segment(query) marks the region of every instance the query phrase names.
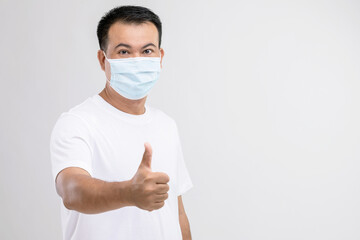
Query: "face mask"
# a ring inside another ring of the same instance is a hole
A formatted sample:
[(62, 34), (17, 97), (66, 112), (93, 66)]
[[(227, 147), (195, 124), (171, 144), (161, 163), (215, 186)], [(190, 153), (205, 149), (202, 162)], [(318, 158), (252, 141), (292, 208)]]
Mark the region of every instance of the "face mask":
[(105, 52), (104, 53), (105, 57), (110, 64), (111, 78), (110, 80), (107, 79), (113, 89), (118, 93), (124, 97), (129, 99), (134, 100), (140, 99), (148, 95), (149, 92), (158, 80), (161, 70), (160, 63), (161, 57), (137, 57), (133, 58), (111, 59), (107, 59)]

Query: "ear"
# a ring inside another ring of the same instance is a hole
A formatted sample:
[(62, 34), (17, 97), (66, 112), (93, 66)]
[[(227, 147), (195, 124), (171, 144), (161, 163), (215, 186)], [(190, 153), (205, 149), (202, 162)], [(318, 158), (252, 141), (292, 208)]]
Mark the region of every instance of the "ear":
[(161, 47), (160, 49), (160, 56), (161, 58), (160, 63), (162, 69), (162, 62), (164, 55), (164, 51)]
[(104, 54), (102, 50), (98, 50), (97, 55), (98, 60), (102, 70), (105, 71), (105, 58)]

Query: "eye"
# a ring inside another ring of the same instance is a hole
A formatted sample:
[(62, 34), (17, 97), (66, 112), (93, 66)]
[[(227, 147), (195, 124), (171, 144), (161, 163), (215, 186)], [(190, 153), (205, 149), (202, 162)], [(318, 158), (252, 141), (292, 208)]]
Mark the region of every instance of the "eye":
[(130, 53), (126, 50), (121, 50), (117, 53), (123, 55), (125, 54), (127, 54)]
[(145, 52), (144, 53), (146, 54), (150, 54), (154, 51), (150, 49), (147, 49), (143, 51)]

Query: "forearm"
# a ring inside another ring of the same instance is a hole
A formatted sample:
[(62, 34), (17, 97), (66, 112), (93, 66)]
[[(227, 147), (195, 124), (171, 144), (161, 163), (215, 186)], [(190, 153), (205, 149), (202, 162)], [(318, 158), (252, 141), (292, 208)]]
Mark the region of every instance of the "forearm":
[(63, 183), (59, 193), (63, 200), (65, 207), (69, 209), (84, 213), (91, 214), (99, 213), (112, 210), (131, 205), (129, 199), (129, 181), (119, 182), (107, 182), (84, 175), (75, 175), (68, 179)]
[(185, 240), (190, 240), (192, 239), (191, 235), (190, 226), (186, 213), (184, 212), (179, 215), (179, 219), (182, 235), (182, 239)]
[(58, 193), (62, 198), (65, 207), (71, 210), (75, 210), (79, 212), (90, 214), (100, 213), (128, 206), (135, 206), (144, 210), (151, 211), (163, 207), (168, 196), (169, 187), (168, 183), (170, 179), (166, 173), (151, 171), (151, 158), (152, 154), (150, 146), (145, 144), (146, 149), (142, 160), (135, 175), (130, 180), (119, 182), (108, 182), (91, 177), (87, 171), (78, 167), (68, 167), (59, 172), (55, 180), (56, 188)]

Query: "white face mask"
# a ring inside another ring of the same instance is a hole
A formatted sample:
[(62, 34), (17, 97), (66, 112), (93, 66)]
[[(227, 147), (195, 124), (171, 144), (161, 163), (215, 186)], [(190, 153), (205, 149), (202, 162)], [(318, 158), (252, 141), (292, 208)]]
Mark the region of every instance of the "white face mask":
[(109, 81), (111, 87), (118, 93), (124, 97), (129, 99), (134, 100), (140, 99), (148, 95), (149, 91), (150, 91), (157, 81), (159, 77), (161, 69), (160, 63), (161, 57), (137, 57), (133, 58), (111, 59), (107, 58), (104, 51), (105, 58), (110, 63), (111, 78)]

